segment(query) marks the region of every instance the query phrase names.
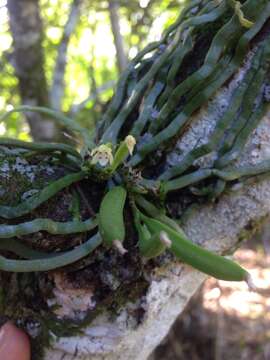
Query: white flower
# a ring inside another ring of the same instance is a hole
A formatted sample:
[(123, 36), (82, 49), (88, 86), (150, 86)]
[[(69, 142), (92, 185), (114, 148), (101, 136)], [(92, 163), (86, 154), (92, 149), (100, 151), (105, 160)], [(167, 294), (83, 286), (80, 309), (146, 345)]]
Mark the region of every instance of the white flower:
[(94, 164), (93, 165), (98, 163), (100, 166), (104, 167), (113, 163), (113, 159), (112, 150), (109, 145), (101, 145), (96, 148), (92, 150), (91, 155), (92, 157), (91, 164)]

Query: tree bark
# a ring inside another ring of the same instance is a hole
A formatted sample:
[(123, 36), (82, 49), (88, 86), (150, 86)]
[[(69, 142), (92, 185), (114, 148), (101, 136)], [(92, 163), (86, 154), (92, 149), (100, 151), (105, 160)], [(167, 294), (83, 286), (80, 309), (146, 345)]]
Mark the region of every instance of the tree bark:
[[(19, 88), (22, 104), (37, 106), (47, 106), (49, 103), (48, 88), (44, 70), (44, 57), (42, 45), (43, 34), (42, 21), (40, 17), (39, 0), (25, 0), (19, 1), (13, 0), (9, 0), (7, 4), (10, 20), (10, 27), (13, 39), (13, 45), (14, 51), (12, 57), (12, 64), (19, 82)], [(36, 140), (45, 141), (50, 141), (57, 138), (57, 133), (55, 123), (49, 119), (33, 113), (27, 113), (26, 118), (29, 123), (32, 137)]]

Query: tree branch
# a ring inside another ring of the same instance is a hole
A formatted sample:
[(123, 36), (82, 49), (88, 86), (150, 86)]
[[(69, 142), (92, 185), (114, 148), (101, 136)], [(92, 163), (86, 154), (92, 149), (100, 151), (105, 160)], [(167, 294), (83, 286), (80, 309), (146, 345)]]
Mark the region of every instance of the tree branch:
[(120, 30), (119, 21), (119, 16), (118, 12), (119, 8), (118, 2), (113, 0), (109, 0), (109, 11), (111, 26), (112, 32), (113, 34), (116, 51), (118, 69), (120, 73), (124, 70), (127, 64), (127, 58), (125, 54), (123, 40)]
[(61, 110), (61, 105), (64, 93), (64, 89), (65, 85), (64, 80), (66, 66), (67, 60), (67, 51), (70, 38), (77, 24), (80, 12), (80, 6), (83, 0), (74, 0), (70, 7), (70, 11), (68, 19), (64, 28), (62, 38), (58, 48), (58, 53), (54, 71), (52, 86), (50, 92), (50, 102), (52, 107), (57, 110)]

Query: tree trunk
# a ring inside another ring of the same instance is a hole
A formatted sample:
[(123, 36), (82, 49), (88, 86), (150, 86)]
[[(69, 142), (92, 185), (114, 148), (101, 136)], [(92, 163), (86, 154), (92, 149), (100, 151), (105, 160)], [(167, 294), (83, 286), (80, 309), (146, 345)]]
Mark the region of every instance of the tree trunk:
[[(161, 208), (172, 218), (181, 220), (181, 225), (185, 233), (193, 242), (222, 255), (229, 254), (260, 225), (263, 218), (270, 214), (270, 189), (269, 53), (270, 5), (263, 0), (248, 0), (240, 11), (234, 2), (208, 3), (206, 8), (194, 7), (187, 14), (194, 22), (185, 22), (170, 29), (159, 43), (152, 45), (156, 51), (152, 56), (133, 60), (121, 78), (116, 96), (104, 116), (95, 138), (97, 148), (84, 158), (82, 179), (60, 190), (53, 197), (32, 209), (40, 195), (39, 190), (75, 169), (80, 160), (73, 161), (70, 154), (50, 150), (44, 159), (41, 153), (16, 152), (12, 145), (5, 147), (0, 158), (0, 175), (2, 179), (0, 205), (15, 205), (30, 196), (30, 201), (15, 210), (23, 218), (12, 220), (12, 224), (39, 218), (46, 218), (67, 223), (74, 216), (84, 219), (100, 211), (100, 204), (108, 187), (114, 183), (121, 184), (127, 189), (129, 201), (124, 212), (126, 235), (123, 245), (128, 251), (124, 255), (102, 244), (86, 257), (66, 267), (43, 273), (23, 274), (1, 273), (2, 290), (1, 303), (2, 315), (14, 319), (26, 329), (32, 337), (35, 357), (45, 351), (44, 359), (144, 360), (148, 358), (154, 349), (166, 335), (177, 317), (207, 276), (185, 264), (171, 254), (171, 248), (147, 262), (138, 249), (138, 237), (134, 227), (134, 200), (142, 212), (147, 210), (136, 202), (138, 193)], [(137, 146), (128, 163), (124, 161), (113, 178), (107, 184), (108, 168), (104, 171), (93, 163), (93, 152), (107, 148), (110, 141), (116, 147), (131, 133), (136, 134)], [(51, 232), (36, 231), (27, 236), (20, 236), (19, 240), (45, 252), (75, 248), (93, 233), (89, 230), (78, 234), (56, 235), (54, 226)], [(7, 223), (2, 214), (8, 217), (12, 210), (0, 206), (1, 223)], [(191, 257), (182, 259), (196, 267)], [(185, 50), (186, 54), (181, 64), (181, 56)], [(109, 210), (114, 214), (114, 202)], [(208, 10), (212, 16), (205, 16)], [(19, 230), (12, 235), (20, 235)]]
[[(10, 18), (10, 27), (13, 39), (13, 44), (14, 50), (12, 58), (12, 64), (19, 82), (19, 88), (22, 103), (26, 105), (39, 106), (46, 106), (49, 104), (48, 93), (48, 89), (44, 69), (44, 57), (42, 45), (43, 34), (42, 23), (40, 16), (39, 4), (38, 0), (25, 0), (19, 1), (13, 0), (9, 0), (7, 4)], [(41, 117), (41, 115), (33, 113), (27, 113), (26, 118), (29, 123), (32, 137), (36, 140), (46, 141), (50, 141), (57, 138), (57, 133), (55, 123), (50, 119)]]

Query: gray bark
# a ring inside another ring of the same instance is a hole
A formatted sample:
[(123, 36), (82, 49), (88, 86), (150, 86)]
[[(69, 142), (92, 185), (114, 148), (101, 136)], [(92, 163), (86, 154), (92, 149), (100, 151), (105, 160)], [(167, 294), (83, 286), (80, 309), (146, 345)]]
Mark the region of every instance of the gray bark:
[[(12, 64), (19, 82), (19, 90), (22, 104), (28, 105), (47, 106), (49, 101), (48, 96), (48, 88), (44, 71), (44, 56), (42, 46), (43, 31), (38, 0), (8, 0), (8, 9), (10, 21), (10, 27), (13, 38), (13, 46), (14, 50), (11, 59)], [(27, 113), (26, 117), (30, 127), (32, 137), (36, 140), (45, 141), (55, 139), (57, 135), (56, 127), (53, 121), (45, 118), (33, 113)]]

